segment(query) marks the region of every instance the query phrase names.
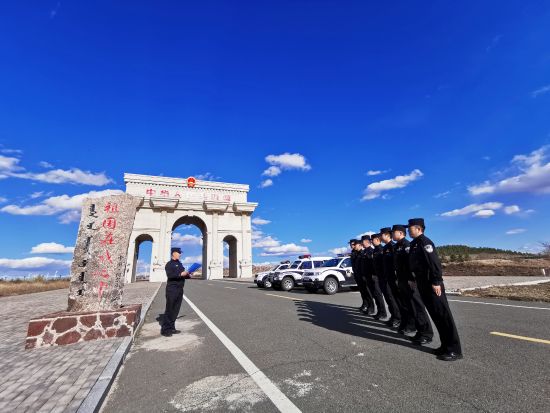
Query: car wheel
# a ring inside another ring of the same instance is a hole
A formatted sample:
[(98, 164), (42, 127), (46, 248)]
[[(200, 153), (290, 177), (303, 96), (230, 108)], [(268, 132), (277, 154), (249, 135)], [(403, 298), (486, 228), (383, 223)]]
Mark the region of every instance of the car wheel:
[(311, 293), (316, 293), (317, 289), (316, 287), (305, 287), (308, 292)]
[(339, 287), (338, 282), (334, 277), (329, 277), (324, 281), (324, 285), (323, 289), (327, 295), (331, 295), (335, 294), (338, 290)]
[(272, 286), (271, 282), (268, 280), (267, 279), (264, 283), (264, 287), (267, 288), (271, 288)]
[(294, 280), (290, 277), (284, 277), (281, 283), (281, 287), (283, 291), (289, 291), (293, 289), (294, 287)]

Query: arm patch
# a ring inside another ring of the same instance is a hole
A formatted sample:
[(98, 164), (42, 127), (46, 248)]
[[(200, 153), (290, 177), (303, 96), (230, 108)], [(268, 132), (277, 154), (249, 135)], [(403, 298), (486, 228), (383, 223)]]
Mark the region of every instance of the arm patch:
[(424, 246), (425, 251), (429, 253), (433, 253), (434, 249), (432, 245), (429, 244)]

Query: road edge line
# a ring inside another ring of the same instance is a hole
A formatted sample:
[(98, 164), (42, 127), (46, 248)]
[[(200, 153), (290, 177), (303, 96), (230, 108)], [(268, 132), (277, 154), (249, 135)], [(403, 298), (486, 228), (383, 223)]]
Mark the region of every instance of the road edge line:
[(301, 412), (298, 408), (241, 350), (194, 304), (184, 295), (184, 299), (195, 312), (210, 329), (228, 350), (237, 361), (278, 409), (282, 413), (292, 412)]
[(106, 365), (87, 395), (78, 408), (77, 413), (95, 413), (99, 412), (104, 402), (121, 366), (133, 343), (135, 337), (141, 328), (145, 320), (147, 314), (163, 283), (160, 283), (152, 297), (142, 309), (142, 317), (132, 336), (125, 337)]

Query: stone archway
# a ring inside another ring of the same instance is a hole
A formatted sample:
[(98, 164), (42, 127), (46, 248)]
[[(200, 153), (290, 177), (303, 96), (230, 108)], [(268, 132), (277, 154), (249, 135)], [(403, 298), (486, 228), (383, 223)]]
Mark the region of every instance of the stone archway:
[(233, 235), (228, 235), (223, 238), (223, 242), (227, 244), (229, 248), (228, 255), (229, 262), (229, 266), (228, 278), (239, 278), (239, 270), (238, 266), (239, 256), (238, 239)]
[[(175, 229), (181, 225), (194, 225), (201, 231), (203, 243), (202, 244), (202, 266), (201, 270), (203, 279), (208, 279), (208, 230), (205, 222), (200, 218), (196, 216), (190, 215), (184, 215), (177, 219), (172, 226), (172, 233)], [(184, 257), (186, 253), (184, 249), (182, 252)]]
[[(258, 204), (247, 201), (249, 185), (183, 179), (131, 174), (125, 174), (126, 192), (143, 200), (137, 210), (131, 240), (135, 240), (140, 234), (149, 234), (153, 239), (150, 281), (164, 281), (166, 277), (164, 267), (170, 256), (172, 232), (177, 226), (188, 222), (198, 226), (203, 234), (203, 277), (210, 279), (223, 279), (223, 240), (230, 234), (236, 252), (234, 256), (235, 264), (233, 274), (239, 277), (252, 277), (252, 243), (251, 216)], [(133, 259), (135, 252), (135, 243), (131, 242), (129, 246), (126, 281), (131, 283), (135, 264)]]

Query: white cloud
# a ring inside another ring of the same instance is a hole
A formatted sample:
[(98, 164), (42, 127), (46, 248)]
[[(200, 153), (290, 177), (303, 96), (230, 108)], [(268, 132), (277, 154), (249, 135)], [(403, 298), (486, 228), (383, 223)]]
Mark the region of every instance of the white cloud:
[(302, 243), (311, 243), (312, 241), (313, 240), (306, 238), (304, 238), (299, 241)]
[(20, 155), (24, 152), (22, 150), (18, 149), (14, 149), (4, 148), (6, 149), (1, 149), (0, 152), (6, 154), (15, 154)]
[(45, 161), (41, 161), (40, 163), (39, 161), (39, 166), (40, 166), (46, 169), (50, 169), (54, 167), (51, 163)]
[(74, 253), (74, 247), (65, 246), (61, 244), (53, 242), (47, 243), (42, 243), (35, 246), (31, 248), (30, 254), (57, 254)]
[(188, 265), (189, 264), (198, 263), (202, 265), (202, 255), (199, 255), (195, 256), (191, 256), (183, 257), (182, 261), (182, 264)]
[(488, 218), (495, 215), (495, 214), (494, 210), (488, 209), (484, 209), (477, 211), (474, 215), (475, 217), (484, 218)]
[(435, 195), (434, 194), (434, 198), (438, 198), (437, 199), (441, 198), (445, 198), (452, 192), (450, 191), (445, 191), (440, 193), (439, 193)]
[(265, 188), (269, 187), (273, 185), (273, 180), (269, 179), (267, 179), (263, 181), (262, 182), (260, 185), (260, 188)]
[(44, 192), (43, 191), (39, 191), (37, 192), (33, 192), (30, 196), (31, 199), (35, 199), (40, 197), (43, 196)]
[(382, 192), (399, 188), (403, 188), (412, 182), (422, 177), (423, 173), (418, 169), (414, 169), (410, 174), (397, 176), (392, 179), (385, 180), (369, 184), (365, 190), (361, 201), (375, 199), (380, 197)]
[(534, 90), (531, 94), (531, 95), (533, 98), (537, 98), (539, 96), (550, 92), (550, 85), (546, 85), (544, 86), (543, 86), (538, 89)]
[(262, 248), (275, 247), (280, 246), (280, 243), (281, 242), (269, 235), (267, 236), (262, 237), (255, 239), (253, 239), (253, 244), (251, 245), (255, 248)]
[(348, 247), (342, 247), (338, 248), (330, 249), (329, 252), (335, 255), (342, 254), (344, 254), (350, 252), (350, 248)]
[(65, 195), (50, 197), (44, 200), (40, 204), (23, 206), (13, 205), (7, 205), (1, 208), (0, 211), (6, 213), (13, 215), (23, 215), (27, 216), (34, 215), (47, 216), (51, 215), (64, 214), (60, 216), (61, 223), (69, 223), (79, 219), (80, 212), (83, 201), (87, 198), (97, 198), (110, 195), (114, 195), (124, 193), (120, 190), (104, 190), (102, 191), (92, 191), (85, 193), (72, 196)]
[(506, 231), (507, 236), (508, 235), (514, 235), (526, 232), (526, 229), (522, 228), (515, 228), (517, 229), (513, 229)]
[(113, 182), (113, 180), (105, 175), (105, 173), (93, 173), (89, 171), (83, 171), (77, 168), (73, 168), (69, 170), (56, 169), (41, 173), (21, 172), (23, 173), (12, 173), (8, 176), (24, 179), (48, 183), (61, 184), (67, 183), (72, 184), (76, 184), (96, 186), (103, 186)]
[(218, 177), (217, 177), (213, 174), (211, 172), (207, 172), (203, 174), (196, 175), (195, 178), (199, 180), (212, 181), (213, 181), (220, 178)]
[(476, 214), (482, 211), (489, 211), (487, 210), (493, 211), (502, 208), (503, 204), (499, 202), (488, 202), (481, 204), (471, 204), (459, 209), (454, 209), (454, 210), (442, 213), (441, 216), (450, 217), (466, 215), (475, 214), (479, 216), (487, 215), (489, 213), (484, 212), (479, 215)]
[(514, 214), (520, 212), (521, 210), (519, 206), (515, 205), (510, 205), (512, 206), (507, 206), (504, 208), (504, 212), (508, 215)]
[(307, 171), (311, 169), (311, 166), (307, 162), (306, 158), (302, 155), (298, 153), (293, 154), (287, 153), (279, 155), (268, 155), (265, 159), (269, 164), (277, 167), (281, 170), (291, 170), (295, 169), (300, 170)]
[(201, 236), (189, 234), (182, 234), (175, 232), (172, 235), (172, 243), (177, 246), (190, 245), (202, 245), (203, 241)]
[(13, 157), (9, 157), (1, 155), (0, 156), (0, 173), (8, 173), (23, 169), (19, 166), (18, 166), (20, 159)]
[(294, 255), (305, 254), (309, 253), (309, 249), (304, 246), (300, 246), (293, 243), (286, 244), (272, 247), (265, 248), (260, 255), (263, 256), (285, 256)]
[(468, 187), (470, 194), (477, 195), (503, 193), (515, 193), (522, 192), (527, 193), (550, 194), (550, 162), (546, 162), (548, 155), (547, 153), (549, 146), (544, 146), (526, 155), (517, 155), (511, 160), (512, 166), (517, 170), (516, 175), (494, 182), (488, 180), (480, 184)]
[(255, 225), (266, 225), (271, 223), (271, 221), (264, 219), (263, 219), (259, 217), (254, 217), (251, 222)]
[(262, 174), (262, 175), (271, 177), (275, 177), (281, 174), (282, 170), (277, 166), (269, 166)]
[(4, 197), (0, 197), (0, 203), (4, 203), (8, 201), (8, 199)]
[(18, 259), (14, 259), (0, 258), (0, 268), (15, 269), (23, 270), (28, 269), (35, 269), (58, 268), (66, 268), (71, 266), (71, 260), (62, 260), (54, 259), (43, 257), (32, 257), (30, 258)]

